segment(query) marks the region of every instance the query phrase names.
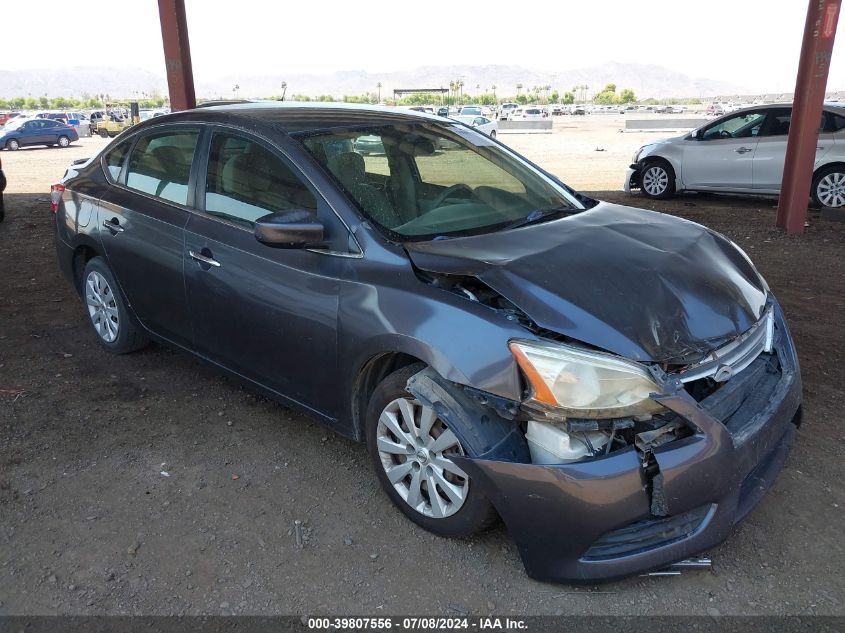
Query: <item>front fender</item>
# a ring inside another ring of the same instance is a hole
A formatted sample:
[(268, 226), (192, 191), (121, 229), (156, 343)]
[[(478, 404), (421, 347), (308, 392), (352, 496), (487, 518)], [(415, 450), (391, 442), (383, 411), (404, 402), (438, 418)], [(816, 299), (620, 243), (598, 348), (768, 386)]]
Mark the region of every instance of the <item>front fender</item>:
[(356, 381), (362, 370), (373, 357), (388, 353), (403, 353), (417, 358), (430, 366), (442, 377), (450, 382), (471, 387), (512, 400), (520, 400), (522, 393), (519, 370), (508, 348), (510, 338), (534, 338), (531, 333), (499, 311), (442, 289), (418, 282), (407, 289), (360, 283), (346, 283), (342, 289), (339, 310), (339, 353), (340, 373), (344, 378), (344, 402), (351, 403), (354, 399)]

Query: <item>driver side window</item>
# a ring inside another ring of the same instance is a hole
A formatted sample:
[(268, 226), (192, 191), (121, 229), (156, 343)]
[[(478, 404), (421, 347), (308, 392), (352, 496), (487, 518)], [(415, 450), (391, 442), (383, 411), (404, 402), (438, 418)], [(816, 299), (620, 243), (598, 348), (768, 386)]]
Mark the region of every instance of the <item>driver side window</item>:
[(747, 138), (756, 137), (759, 133), (765, 118), (765, 113), (759, 112), (746, 112), (725, 119), (706, 129), (702, 137), (704, 141), (711, 140), (737, 138)]

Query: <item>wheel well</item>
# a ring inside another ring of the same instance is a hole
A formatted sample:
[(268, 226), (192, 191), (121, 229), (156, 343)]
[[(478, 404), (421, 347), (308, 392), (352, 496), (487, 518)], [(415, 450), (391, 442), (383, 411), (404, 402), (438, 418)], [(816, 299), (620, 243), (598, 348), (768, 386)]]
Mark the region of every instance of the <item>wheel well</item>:
[(418, 358), (408, 354), (396, 352), (389, 352), (376, 355), (367, 361), (361, 369), (356, 378), (353, 390), (352, 415), (356, 438), (361, 440), (364, 436), (366, 410), (373, 392), (381, 381), (388, 375), (399, 369), (412, 364), (424, 362)]
[(74, 285), (79, 295), (82, 296), (83, 292), (83, 274), (85, 267), (89, 260), (99, 255), (98, 252), (89, 246), (82, 245), (77, 247), (73, 254), (72, 266)]
[(845, 168), (845, 162), (839, 161), (834, 161), (836, 162), (827, 163), (820, 166), (814, 170), (813, 175), (814, 180), (819, 172), (830, 167), (841, 167)]

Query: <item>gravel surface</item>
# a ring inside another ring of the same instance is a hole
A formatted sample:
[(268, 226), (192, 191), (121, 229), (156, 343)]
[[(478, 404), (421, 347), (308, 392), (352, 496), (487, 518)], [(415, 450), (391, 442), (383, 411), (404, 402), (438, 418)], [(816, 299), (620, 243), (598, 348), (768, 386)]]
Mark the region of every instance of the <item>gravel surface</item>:
[[(724, 544), (710, 551), (714, 568), (673, 578), (636, 578), (599, 586), (575, 587), (534, 582), (525, 575), (516, 550), (503, 526), (463, 542), (439, 539), (408, 522), (380, 491), (363, 447), (333, 434), (318, 423), (255, 394), (186, 355), (155, 345), (135, 354), (115, 358), (100, 350), (87, 326), (81, 303), (57, 271), (47, 191), (73, 157), (88, 156), (105, 142), (87, 138), (68, 150), (23, 150), (1, 156), (10, 184), (6, 198), (7, 219), (0, 227), (0, 459), (0, 614), (285, 614), (289, 613), (432, 614), (844, 614), (842, 476), (845, 332), (845, 225), (812, 219), (807, 235), (792, 239), (775, 230), (772, 200), (692, 195), (654, 205), (616, 191), (639, 136), (618, 133), (616, 120), (558, 121), (555, 135), (502, 138), (575, 184), (609, 200), (660, 209), (704, 223), (726, 233), (748, 251), (783, 304), (798, 346), (805, 383), (805, 421), (790, 459), (773, 489)], [(301, 520), (303, 547), (297, 547), (293, 522)], [(609, 150), (587, 155), (597, 144)]]

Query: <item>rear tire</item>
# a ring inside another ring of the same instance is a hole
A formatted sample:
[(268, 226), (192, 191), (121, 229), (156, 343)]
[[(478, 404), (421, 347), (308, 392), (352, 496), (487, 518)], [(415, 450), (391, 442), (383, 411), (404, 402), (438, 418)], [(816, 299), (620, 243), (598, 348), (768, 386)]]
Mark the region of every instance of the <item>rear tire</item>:
[(812, 200), (815, 206), (819, 207), (834, 208), (839, 208), (845, 206), (845, 166), (841, 165), (831, 165), (818, 171), (813, 180), (811, 192)]
[(676, 190), (675, 179), (675, 174), (671, 165), (665, 159), (653, 159), (645, 161), (640, 177), (640, 184), (641, 190), (645, 196), (654, 199), (664, 199), (669, 198), (674, 195)]
[(62, 148), (66, 148), (70, 145), (70, 141), (69, 137), (65, 136), (60, 136), (58, 140), (58, 145)]
[(141, 333), (130, 315), (127, 303), (109, 267), (102, 257), (95, 257), (87, 262), (83, 274), (82, 292), (91, 325), (99, 344), (112, 354), (124, 354), (140, 349), (149, 343), (149, 339)]
[(100, 130), (98, 133), (101, 138), (105, 138), (104, 139), (109, 137), (109, 134), (107, 130)]
[[(477, 485), (445, 456), (451, 454), (474, 456), (473, 447), (461, 443), (456, 436), (473, 437), (472, 433), (453, 433), (434, 411), (418, 402), (406, 389), (408, 379), (426, 367), (421, 363), (398, 369), (388, 376), (377, 386), (370, 399), (366, 416), (366, 442), (379, 482), (394, 504), (412, 521), (427, 530), (443, 537), (464, 537), (489, 527), (497, 521), (499, 515)], [(415, 429), (409, 429), (407, 411), (413, 411)]]

